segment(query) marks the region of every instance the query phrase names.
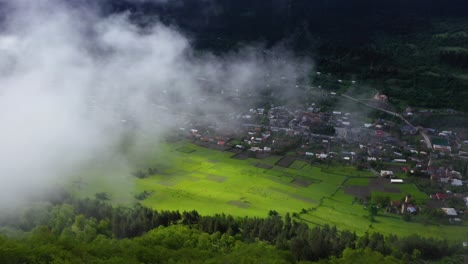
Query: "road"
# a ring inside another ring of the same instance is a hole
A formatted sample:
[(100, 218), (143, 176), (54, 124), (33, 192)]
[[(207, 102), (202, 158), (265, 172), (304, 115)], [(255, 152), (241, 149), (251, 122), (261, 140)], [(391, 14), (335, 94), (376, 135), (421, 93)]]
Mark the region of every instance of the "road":
[(421, 127), (416, 127), (400, 114), (395, 112), (394, 112), (381, 108), (368, 104), (350, 96), (343, 94), (341, 96), (366, 106), (377, 110), (382, 111), (388, 114), (395, 116), (399, 118), (409, 126), (413, 127), (411, 128), (416, 128), (420, 134), (421, 134), (425, 141), (428, 149), (432, 149), (432, 146), (431, 141), (429, 137), (426, 132), (425, 128)]

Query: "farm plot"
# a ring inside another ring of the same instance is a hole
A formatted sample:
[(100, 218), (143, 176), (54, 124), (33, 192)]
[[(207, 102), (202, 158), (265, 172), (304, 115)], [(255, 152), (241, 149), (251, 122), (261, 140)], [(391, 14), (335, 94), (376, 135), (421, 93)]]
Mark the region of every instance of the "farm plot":
[(350, 186), (368, 186), (370, 178), (350, 178), (346, 180), (345, 185)]
[(195, 149), (187, 147), (182, 147), (175, 150), (182, 152), (183, 153), (191, 153), (195, 151)]
[[(288, 157), (286, 165), (283, 157), (271, 156), (264, 159), (254, 159), (246, 157), (239, 158), (231, 158), (232, 153), (209, 150), (190, 143), (184, 145), (177, 145), (178, 149), (188, 149), (196, 151), (171, 151), (167, 159), (173, 163), (175, 167), (161, 171), (155, 176), (137, 181), (137, 190), (154, 191), (153, 195), (143, 201), (144, 205), (159, 209), (197, 210), (204, 214), (219, 213), (223, 212), (241, 216), (247, 215), (256, 216), (265, 216), (269, 210), (275, 210), (281, 213), (292, 212), (298, 212), (304, 208), (310, 208), (316, 206), (322, 198), (335, 192), (345, 179), (347, 171), (353, 173), (351, 168), (338, 168), (332, 173), (324, 172), (323, 168), (315, 167), (303, 161), (298, 161), (293, 157)], [(293, 168), (278, 166), (278, 164), (292, 166)], [(181, 190), (176, 194), (174, 190)], [(215, 159), (217, 162), (208, 162)]]
[(343, 229), (353, 230), (359, 234), (362, 234), (368, 230), (370, 222), (368, 218), (368, 214), (362, 205), (355, 203), (352, 197), (345, 194), (341, 190), (331, 197), (322, 199), (322, 203), (318, 207), (314, 208), (305, 214), (301, 214), (299, 217), (307, 222), (320, 225), (325, 225), (325, 224), (338, 226)]
[(345, 187), (345, 193), (361, 199), (365, 200), (370, 197), (374, 193), (386, 193), (399, 194), (399, 197), (401, 192), (399, 188), (394, 185), (390, 184), (388, 179), (380, 178), (376, 178), (371, 180), (370, 180), (368, 185), (362, 185), (364, 184), (356, 185), (350, 185), (350, 183), (347, 183), (348, 186)]
[(306, 175), (294, 174), (294, 170), (274, 166), (267, 163), (274, 163), (275, 159), (268, 160), (265, 164), (251, 159), (245, 160), (232, 159), (222, 155), (209, 160), (216, 160), (216, 163), (209, 162), (198, 154), (202, 152), (197, 146), (189, 144), (188, 149), (196, 149), (196, 151), (186, 152), (176, 151), (172, 159), (176, 167), (163, 171), (151, 177), (137, 180), (137, 190), (154, 191), (153, 195), (142, 201), (144, 205), (159, 209), (176, 210), (191, 210), (195, 209), (204, 214), (210, 214), (223, 212), (241, 216), (247, 215), (258, 216), (265, 216), (269, 210), (275, 210), (282, 213), (296, 211), (312, 206), (316, 200), (309, 197), (314, 180), (309, 179)]
[(295, 157), (289, 156), (284, 156), (283, 158), (278, 161), (275, 165), (282, 167), (287, 168), (295, 161)]
[(292, 164), (289, 165), (289, 168), (294, 169), (300, 170), (300, 169), (304, 168), (304, 166), (308, 165), (308, 163), (304, 161), (299, 160), (295, 160)]

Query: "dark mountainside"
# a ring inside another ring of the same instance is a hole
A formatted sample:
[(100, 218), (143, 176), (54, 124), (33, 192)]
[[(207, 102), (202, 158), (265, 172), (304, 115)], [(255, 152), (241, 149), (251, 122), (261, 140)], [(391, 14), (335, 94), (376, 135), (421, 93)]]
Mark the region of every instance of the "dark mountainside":
[[(397, 106), (404, 107), (408, 105), (424, 107), (467, 109), (463, 99), (468, 93), (468, 76), (463, 73), (468, 67), (468, 32), (466, 32), (468, 6), (464, 1), (458, 0), (448, 1), (372, 1), (368, 0), (352, 1), (337, 0), (325, 1), (289, 0), (257, 1), (216, 1), (210, 0), (188, 1), (142, 1), (120, 0), (101, 3), (106, 14), (129, 12), (133, 20), (143, 25), (150, 24), (158, 19), (164, 23), (177, 27), (190, 36), (196, 48), (221, 53), (235, 49), (247, 43), (260, 43), (270, 47), (280, 43), (301, 55), (313, 57), (318, 71), (330, 73), (340, 78), (357, 80), (361, 83), (378, 89), (389, 95)], [(333, 83), (323, 87), (335, 90), (346, 91), (347, 87)]]

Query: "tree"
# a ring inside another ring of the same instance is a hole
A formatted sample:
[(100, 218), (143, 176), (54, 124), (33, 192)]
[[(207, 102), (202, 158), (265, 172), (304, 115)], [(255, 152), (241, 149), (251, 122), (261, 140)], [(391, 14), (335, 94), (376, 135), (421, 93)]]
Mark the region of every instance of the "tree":
[(382, 208), (386, 207), (390, 205), (390, 197), (388, 196), (375, 195), (373, 199), (373, 203), (379, 207)]
[(62, 204), (64, 205), (59, 205), (55, 206), (52, 210), (51, 217), (51, 221), (50, 225), (52, 229), (56, 234), (60, 234), (65, 227), (67, 227), (71, 226), (74, 221), (75, 215), (73, 206), (68, 204)]
[(99, 192), (101, 193), (96, 193), (95, 195), (96, 199), (103, 201), (111, 200), (110, 199), (108, 194), (104, 192)]
[(407, 222), (410, 222), (412, 217), (410, 213), (406, 212), (402, 215), (402, 219)]
[(346, 248), (343, 252), (342, 257), (338, 259), (334, 258), (328, 263), (333, 264), (344, 264), (367, 263), (391, 264), (400, 264), (401, 262), (397, 259), (393, 257), (389, 256), (385, 257), (384, 255), (379, 252), (370, 250), (370, 248), (353, 250), (355, 249)]
[(371, 202), (372, 203), (369, 203), (367, 207), (368, 208), (369, 216), (369, 220), (370, 218), (371, 222), (374, 222), (375, 220), (375, 216), (377, 215), (378, 211), (378, 206), (377, 206)]

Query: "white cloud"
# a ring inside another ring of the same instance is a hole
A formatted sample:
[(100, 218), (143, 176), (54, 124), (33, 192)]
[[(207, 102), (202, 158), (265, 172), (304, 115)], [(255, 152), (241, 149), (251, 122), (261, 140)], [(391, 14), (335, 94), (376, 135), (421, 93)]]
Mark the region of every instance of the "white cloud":
[(128, 133), (121, 120), (129, 120), (139, 129), (138, 134), (149, 132), (158, 138), (174, 125), (172, 113), (191, 111), (193, 106), (208, 111), (232, 111), (228, 103), (213, 103), (189, 105), (188, 102), (206, 95), (197, 79), (201, 76), (210, 80), (220, 89), (226, 90), (241, 89), (253, 90), (264, 83), (266, 73), (273, 73), (293, 80), (299, 77), (294, 68), (297, 61), (284, 57), (285, 61), (268, 59), (248, 49), (219, 58), (207, 53), (194, 55), (187, 38), (169, 27), (159, 24), (144, 32), (130, 22), (124, 14), (103, 18), (87, 8), (71, 8), (61, 1), (46, 0), (22, 1), (2, 1), (11, 7), (6, 26), (0, 36), (0, 207), (14, 206), (27, 194), (35, 194), (48, 189), (61, 179), (75, 175), (81, 166), (106, 154), (116, 152), (123, 133)]

